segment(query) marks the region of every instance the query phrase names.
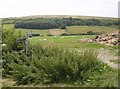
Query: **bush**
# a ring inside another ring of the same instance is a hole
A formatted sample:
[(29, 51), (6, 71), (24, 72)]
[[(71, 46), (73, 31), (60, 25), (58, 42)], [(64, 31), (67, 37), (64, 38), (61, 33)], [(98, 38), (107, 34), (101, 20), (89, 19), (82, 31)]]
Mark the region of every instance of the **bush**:
[(62, 25), (58, 28), (62, 29), (66, 29), (66, 26), (64, 25)]
[(47, 36), (54, 36), (51, 34), (47, 34)]
[(65, 33), (63, 33), (59, 36), (70, 36), (72, 34)]
[[(83, 52), (79, 53), (75, 51), (67, 50), (63, 50), (62, 48), (50, 47), (43, 47), (39, 45), (33, 45), (35, 46), (31, 46), (30, 51), (28, 56), (25, 55), (25, 52), (17, 52), (5, 53), (3, 54), (4, 66), (3, 65), (4, 70), (4, 74), (8, 74), (12, 76), (16, 80), (18, 84), (23, 84), (36, 83), (34, 84), (41, 83), (45, 83), (43, 84), (50, 83), (67, 82), (71, 82), (79, 80), (84, 81), (86, 81), (93, 72), (98, 70), (99, 72), (99, 67), (97, 66), (101, 65), (97, 60), (97, 55), (95, 52), (87, 50)], [(102, 66), (100, 70), (103, 68)]]
[(10, 51), (14, 51), (12, 50), (17, 51), (19, 51), (23, 49), (25, 45), (24, 41), (23, 43), (17, 43), (16, 40), (22, 36), (20, 30), (17, 35), (16, 33), (15, 35), (14, 30), (15, 29), (11, 29), (9, 30), (3, 29), (2, 32), (2, 44), (7, 44), (5, 45), (7, 46), (3, 47), (3, 51), (7, 51), (5, 52)]
[(84, 34), (88, 35), (99, 35), (101, 33), (90, 31), (89, 31)]
[(41, 36), (39, 33), (37, 34), (32, 34), (32, 36)]

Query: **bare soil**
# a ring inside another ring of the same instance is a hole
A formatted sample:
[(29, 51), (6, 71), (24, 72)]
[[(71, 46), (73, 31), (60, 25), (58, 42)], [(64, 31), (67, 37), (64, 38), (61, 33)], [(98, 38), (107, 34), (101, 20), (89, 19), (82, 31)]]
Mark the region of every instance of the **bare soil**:
[(50, 28), (49, 33), (53, 35), (58, 36), (64, 33), (66, 33), (66, 31), (65, 30), (57, 29), (51, 29)]

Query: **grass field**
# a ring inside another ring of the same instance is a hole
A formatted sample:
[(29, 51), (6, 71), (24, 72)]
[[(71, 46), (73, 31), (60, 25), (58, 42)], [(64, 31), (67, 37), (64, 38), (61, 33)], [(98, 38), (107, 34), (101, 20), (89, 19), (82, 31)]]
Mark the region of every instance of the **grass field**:
[(80, 41), (81, 38), (85, 38), (92, 37), (94, 36), (52, 36), (50, 37), (34, 37), (29, 39), (32, 44), (42, 43), (40, 44), (44, 45), (57, 46), (67, 48), (76, 48), (80, 47), (85, 46), (85, 44), (81, 44)]
[[(23, 35), (25, 35), (27, 31), (28, 32), (33, 33), (37, 33), (41, 34), (45, 36), (49, 34), (56, 35), (61, 35), (63, 33), (67, 33), (67, 32), (72, 34), (85, 33), (89, 31), (97, 32), (104, 33), (108, 33), (113, 32), (118, 30), (118, 26), (70, 26), (68, 27), (67, 27), (66, 31), (61, 29), (15, 29), (16, 34), (19, 30), (20, 30)], [(14, 28), (14, 25), (12, 24), (7, 24), (2, 27), (5, 29), (10, 29)]]
[(67, 27), (67, 31), (70, 33), (75, 33), (73, 34), (81, 33), (85, 33), (89, 31), (97, 32), (104, 33), (111, 33), (109, 32), (117, 31), (118, 30), (118, 26), (69, 26), (71, 27)]
[(16, 29), (15, 31), (17, 34), (20, 30), (23, 36), (24, 34), (25, 36), (26, 32), (28, 32), (33, 34), (37, 33), (35, 34), (40, 34), (46, 36), (49, 34), (56, 36), (58, 36), (62, 34), (62, 33), (66, 33), (66, 31), (61, 29), (41, 29), (43, 30), (39, 29)]
[(61, 29), (17, 29), (16, 30), (17, 33), (19, 30), (21, 30), (22, 34), (25, 34), (27, 32), (34, 33), (38, 33), (46, 36), (48, 34), (57, 35), (57, 36), (62, 34), (63, 33), (67, 33), (67, 32), (71, 34), (85, 33), (89, 31), (97, 32), (102, 33), (108, 33), (113, 32), (118, 30), (118, 27), (116, 26), (71, 26), (67, 27), (66, 31)]
[[(34, 33), (38, 33), (44, 35), (44, 37), (36, 37), (30, 38), (30, 40), (31, 44), (42, 43), (40, 44), (49, 45), (47, 44), (52, 45), (54, 45), (66, 48), (94, 48), (107, 47), (111, 48), (111, 47), (98, 44), (92, 43), (93, 44), (89, 43), (91, 44), (87, 43), (81, 43), (80, 40), (82, 38), (88, 38), (92, 37), (90, 38), (96, 37), (92, 35), (87, 36), (89, 35), (73, 36), (58, 36), (58, 35), (63, 34), (61, 33), (66, 33), (66, 31), (65, 30), (57, 29), (50, 29), (44, 30), (46, 29), (42, 30), (44, 29), (15, 29), (15, 33), (16, 33), (20, 30), (23, 36), (24, 34), (25, 36), (26, 32)], [(89, 31), (100, 32), (106, 32), (104, 33), (112, 32), (118, 30), (117, 27), (118, 26), (70, 26), (66, 28), (67, 32), (72, 33), (84, 33)], [(14, 28), (14, 25), (12, 24), (7, 24), (2, 27), (5, 29), (9, 29)], [(51, 37), (47, 36), (48, 34), (57, 35), (57, 36), (50, 36)]]
[(68, 33), (64, 30), (60, 29), (49, 29), (49, 34), (51, 34), (55, 36), (58, 36), (62, 34), (63, 33)]
[(82, 35), (80, 36), (56, 36), (46, 37), (48, 36), (42, 37), (35, 37), (29, 38), (29, 40), (31, 44), (35, 44), (39, 43), (45, 46), (54, 46), (66, 48), (73, 49), (86, 49), (86, 48), (90, 49), (94, 49), (95, 47), (95, 49), (104, 48), (114, 51), (113, 50), (118, 48), (114, 46), (113, 47), (111, 46), (103, 45), (95, 43), (83, 43), (79, 40), (86, 38), (93, 38), (96, 36), (90, 35)]
[(20, 30), (23, 36), (24, 34), (25, 36), (26, 32), (28, 32), (34, 34), (40, 34), (46, 36), (49, 32), (49, 30), (45, 30), (35, 29), (16, 29), (15, 31), (17, 34)]

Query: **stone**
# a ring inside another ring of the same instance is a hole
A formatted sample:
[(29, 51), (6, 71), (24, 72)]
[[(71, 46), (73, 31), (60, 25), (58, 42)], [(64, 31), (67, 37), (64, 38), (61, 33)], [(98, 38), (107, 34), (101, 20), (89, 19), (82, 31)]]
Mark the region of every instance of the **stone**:
[(98, 35), (94, 38), (93, 39), (89, 38), (82, 39), (81, 42), (94, 43), (94, 42), (107, 45), (113, 46), (113, 45), (117, 46), (120, 45), (120, 35), (119, 34), (120, 32), (116, 31), (118, 32), (108, 33), (100, 35)]

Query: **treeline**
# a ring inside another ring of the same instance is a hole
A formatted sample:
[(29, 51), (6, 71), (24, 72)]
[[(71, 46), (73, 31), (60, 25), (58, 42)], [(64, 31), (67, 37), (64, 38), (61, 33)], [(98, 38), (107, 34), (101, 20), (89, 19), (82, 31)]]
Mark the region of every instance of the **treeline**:
[[(106, 20), (102, 21), (104, 20), (94, 19), (86, 19), (74, 18), (70, 17), (68, 18), (46, 18), (30, 19), (19, 19), (11, 20), (11, 24), (12, 22), (15, 26), (15, 28), (20, 28), (35, 29), (47, 29), (58, 28), (65, 29), (67, 25), (68, 26), (105, 26), (118, 25), (118, 22), (116, 21), (110, 21)], [(3, 22), (8, 23), (6, 22), (10, 23), (10, 21), (7, 21), (7, 20)]]

